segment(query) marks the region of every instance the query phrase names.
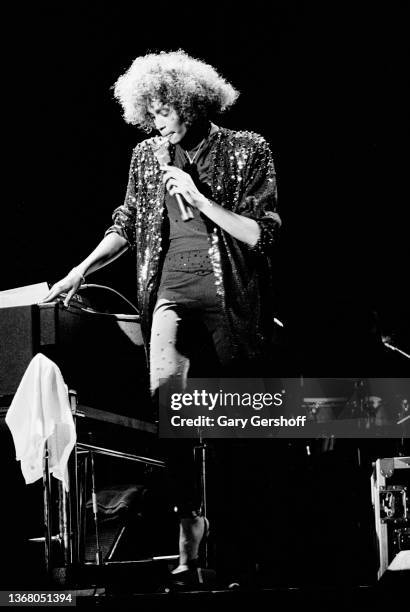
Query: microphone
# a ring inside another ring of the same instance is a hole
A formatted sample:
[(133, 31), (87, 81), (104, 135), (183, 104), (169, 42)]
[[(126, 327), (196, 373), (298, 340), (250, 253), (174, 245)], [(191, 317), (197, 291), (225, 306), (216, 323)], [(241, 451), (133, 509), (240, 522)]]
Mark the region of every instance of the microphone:
[[(171, 161), (169, 151), (169, 143), (168, 139), (164, 138), (158, 137), (154, 143), (154, 154), (156, 158), (160, 165), (169, 165)], [(195, 217), (191, 208), (186, 206), (180, 194), (176, 192), (175, 196), (178, 206), (180, 210), (182, 220), (187, 221)]]

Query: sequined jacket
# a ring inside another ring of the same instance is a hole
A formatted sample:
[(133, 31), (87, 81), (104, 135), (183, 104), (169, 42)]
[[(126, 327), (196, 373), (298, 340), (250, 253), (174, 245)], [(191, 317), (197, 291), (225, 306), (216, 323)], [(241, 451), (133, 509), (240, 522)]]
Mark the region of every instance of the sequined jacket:
[[(263, 137), (252, 132), (236, 131), (220, 128), (216, 136), (216, 141), (212, 148), (210, 166), (212, 199), (221, 206), (238, 214), (252, 218), (260, 225), (260, 235), (256, 244), (252, 247), (236, 239), (214, 223), (208, 223), (209, 253), (213, 268), (217, 294), (225, 315), (225, 323), (232, 346), (232, 356), (239, 359), (262, 357), (269, 346), (273, 329), (274, 288), (273, 283), (273, 249), (281, 222), (277, 210), (277, 195), (275, 169), (269, 146)], [(163, 174), (153, 153), (152, 139), (147, 139), (136, 146), (132, 156), (125, 202), (113, 212), (113, 224), (106, 233), (116, 232), (124, 236), (136, 251), (138, 305), (141, 315), (141, 325), (144, 338), (148, 341), (152, 315), (162, 266), (167, 247), (164, 218), (165, 212)]]

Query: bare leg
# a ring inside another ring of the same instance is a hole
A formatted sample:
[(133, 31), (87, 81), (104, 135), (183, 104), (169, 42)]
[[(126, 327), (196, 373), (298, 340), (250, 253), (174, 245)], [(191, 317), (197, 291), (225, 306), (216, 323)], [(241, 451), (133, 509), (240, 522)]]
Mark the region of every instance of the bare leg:
[(175, 574), (188, 569), (189, 562), (198, 559), (199, 547), (208, 525), (207, 519), (201, 516), (197, 516), (194, 518), (183, 518), (180, 522), (179, 549), (179, 566), (172, 572)]

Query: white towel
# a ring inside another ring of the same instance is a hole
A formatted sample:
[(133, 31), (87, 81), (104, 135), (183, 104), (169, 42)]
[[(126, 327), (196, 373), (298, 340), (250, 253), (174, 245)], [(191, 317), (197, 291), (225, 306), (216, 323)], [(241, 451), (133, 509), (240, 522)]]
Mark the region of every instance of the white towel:
[(67, 464), (69, 456), (76, 442), (76, 433), (68, 396), (68, 391), (60, 370), (55, 363), (39, 352), (31, 361), (23, 376), (6, 416), (6, 422), (12, 434), (16, 452), (16, 459), (21, 461), (21, 469), (27, 485), (42, 477), (43, 471), (43, 456), (45, 443), (47, 440), (49, 455), (49, 468), (54, 477), (62, 481), (66, 490), (68, 490), (68, 475)]

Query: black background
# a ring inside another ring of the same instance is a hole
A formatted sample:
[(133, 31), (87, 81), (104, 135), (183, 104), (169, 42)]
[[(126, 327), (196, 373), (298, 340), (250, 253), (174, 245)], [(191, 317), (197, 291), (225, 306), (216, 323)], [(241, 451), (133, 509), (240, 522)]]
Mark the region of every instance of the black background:
[[(335, 363), (346, 363), (359, 347), (373, 342), (378, 323), (403, 349), (410, 348), (407, 314), (407, 192), (404, 174), (407, 168), (405, 15), (404, 2), (377, 7), (374, 3), (253, 3), (247, 7), (238, 4), (90, 3), (58, 6), (45, 3), (13, 13), (2, 26), (12, 32), (6, 84), (7, 113), (3, 117), (7, 143), (5, 212), (2, 245), (6, 246), (0, 283), (0, 290), (43, 281), (55, 282), (89, 253), (110, 223), (112, 210), (123, 201), (131, 150), (145, 135), (123, 121), (119, 105), (114, 101), (110, 87), (138, 54), (181, 48), (213, 65), (242, 92), (236, 107), (219, 122), (229, 128), (259, 131), (270, 141), (276, 161), (283, 230), (277, 256), (278, 315), (307, 363), (318, 365), (332, 354), (340, 355)], [(111, 267), (93, 276), (93, 282), (107, 282), (133, 299), (136, 290), (132, 256), (127, 254)]]

